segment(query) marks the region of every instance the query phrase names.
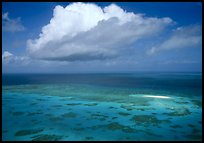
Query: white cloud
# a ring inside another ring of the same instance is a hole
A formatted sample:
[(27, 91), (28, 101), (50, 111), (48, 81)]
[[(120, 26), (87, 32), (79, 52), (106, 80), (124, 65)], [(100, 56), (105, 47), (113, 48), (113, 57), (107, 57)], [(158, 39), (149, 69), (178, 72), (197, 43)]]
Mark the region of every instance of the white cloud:
[(159, 45), (160, 46), (154, 47), (153, 47), (147, 51), (147, 54), (151, 55), (161, 51), (177, 49), (184, 48), (195, 47), (202, 43), (202, 36), (201, 31), (202, 31), (200, 26), (189, 26), (187, 27), (179, 27), (175, 30), (174, 30), (172, 35), (166, 40)]
[(2, 30), (8, 32), (20, 32), (25, 30), (25, 28), (22, 24), (20, 18), (12, 19), (9, 18), (8, 12), (3, 14), (2, 15)]
[(13, 54), (7, 51), (4, 51), (3, 55), (2, 53), (2, 63), (5, 64), (15, 64), (18, 63), (16, 64), (26, 65), (30, 62), (30, 58), (26, 56), (16, 56)]
[(9, 63), (13, 58), (13, 54), (7, 51), (5, 51), (2, 56), (2, 62), (5, 63)]
[(123, 50), (127, 50), (127, 45), (138, 40), (157, 33), (161, 31), (168, 25), (172, 23), (171, 19), (167, 17), (163, 18), (150, 17), (146, 17), (141, 14), (136, 14), (132, 12), (127, 12), (118, 6), (114, 4), (112, 4), (102, 9), (102, 8), (94, 4), (84, 3), (73, 3), (65, 7), (57, 5), (54, 9), (53, 16), (48, 25), (42, 27), (42, 31), (37, 39), (31, 40), (30, 38), (27, 42), (28, 49), (30, 56), (38, 59), (51, 60), (61, 61), (94, 60), (96, 59), (101, 60), (109, 58), (113, 58), (119, 55)]

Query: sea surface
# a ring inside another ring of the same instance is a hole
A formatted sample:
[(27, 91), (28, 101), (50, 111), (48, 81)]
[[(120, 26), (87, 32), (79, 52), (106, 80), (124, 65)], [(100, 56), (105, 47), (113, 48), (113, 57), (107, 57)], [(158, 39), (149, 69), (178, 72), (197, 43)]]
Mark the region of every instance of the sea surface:
[(202, 73), (128, 73), (118, 74), (114, 73), (94, 74), (2, 74), (2, 141), (31, 141), (29, 140), (52, 141), (56, 140), (63, 141), (124, 141), (160, 141), (178, 141), (183, 140), (187, 141), (202, 140)]

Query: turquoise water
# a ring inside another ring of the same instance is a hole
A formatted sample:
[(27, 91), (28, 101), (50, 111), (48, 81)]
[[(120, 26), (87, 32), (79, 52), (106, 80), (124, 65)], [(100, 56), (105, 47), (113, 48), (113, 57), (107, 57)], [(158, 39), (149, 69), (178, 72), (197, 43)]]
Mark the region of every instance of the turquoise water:
[(70, 140), (82, 141), (85, 140), (109, 140), (113, 141), (130, 140), (138, 141), (157, 140), (202, 140), (202, 73), (136, 73), (134, 74), (75, 74), (71, 75), (55, 74), (7, 74), (2, 76), (2, 137), (3, 141), (36, 140), (61, 140), (59, 141)]

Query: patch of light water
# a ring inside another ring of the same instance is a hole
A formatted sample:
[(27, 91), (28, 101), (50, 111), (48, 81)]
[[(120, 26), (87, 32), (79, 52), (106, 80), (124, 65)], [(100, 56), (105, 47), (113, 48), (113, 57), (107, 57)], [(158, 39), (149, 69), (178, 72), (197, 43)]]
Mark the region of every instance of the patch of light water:
[(135, 97), (140, 97), (151, 98), (155, 98), (168, 99), (172, 98), (173, 97), (165, 96), (154, 95), (142, 94), (131, 94), (128, 96)]

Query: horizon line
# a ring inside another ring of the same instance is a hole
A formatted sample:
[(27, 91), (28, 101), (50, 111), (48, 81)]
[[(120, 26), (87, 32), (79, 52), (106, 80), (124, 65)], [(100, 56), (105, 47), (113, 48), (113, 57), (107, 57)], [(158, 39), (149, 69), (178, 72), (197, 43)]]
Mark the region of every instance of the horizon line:
[(202, 71), (128, 71), (124, 72), (5, 72), (3, 73), (2, 71), (2, 75), (5, 74), (126, 74), (141, 73), (202, 73)]

